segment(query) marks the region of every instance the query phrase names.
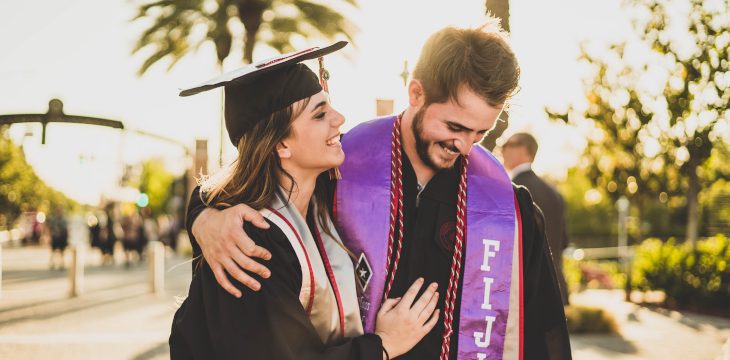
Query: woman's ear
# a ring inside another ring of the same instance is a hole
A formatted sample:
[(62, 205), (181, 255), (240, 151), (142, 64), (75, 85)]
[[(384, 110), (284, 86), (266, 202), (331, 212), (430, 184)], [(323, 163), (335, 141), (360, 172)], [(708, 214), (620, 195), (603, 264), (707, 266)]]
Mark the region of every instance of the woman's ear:
[(280, 159), (290, 158), (291, 156), (291, 152), (289, 148), (287, 147), (285, 143), (281, 142), (277, 145), (277, 153)]

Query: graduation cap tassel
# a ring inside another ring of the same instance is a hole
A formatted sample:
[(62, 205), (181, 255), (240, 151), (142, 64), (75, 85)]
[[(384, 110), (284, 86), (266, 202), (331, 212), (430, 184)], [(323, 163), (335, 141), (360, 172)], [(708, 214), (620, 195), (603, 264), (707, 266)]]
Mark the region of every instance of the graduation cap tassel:
[(330, 76), (329, 73), (324, 66), (324, 60), (323, 56), (318, 58), (319, 66), (319, 73), (320, 83), (322, 88), (325, 92), (329, 93), (327, 82), (328, 81)]
[(442, 346), (440, 360), (448, 360), (450, 355), (450, 347), (451, 337), (454, 331), (453, 326), (453, 317), (458, 289), (459, 278), (461, 273), (463, 249), (465, 241), (466, 231), (466, 208), (467, 186), (467, 179), (468, 157), (463, 157), (461, 169), (460, 181), (458, 187), (457, 210), (457, 218), (454, 253), (453, 252), (451, 273), (448, 287), (445, 299), (444, 314), (444, 331), (442, 337)]
[[(404, 228), (403, 201), (402, 166), (401, 135), (400, 133), (402, 114), (397, 117), (393, 127), (391, 146), (391, 182), (390, 187), (391, 191), (390, 220), (388, 246), (386, 261), (387, 266), (386, 271), (390, 268), (392, 262), (392, 270), (386, 282), (383, 300), (388, 300), (401, 255)], [(398, 228), (397, 235), (395, 231), (396, 224)]]
[[(323, 56), (318, 58), (319, 66), (319, 74), (320, 84), (323, 90), (329, 94), (329, 91), (327, 81), (329, 78), (329, 73), (324, 66), (324, 60)], [(329, 170), (329, 176), (330, 180), (338, 180), (342, 179), (341, 173), (338, 167), (336, 167)]]

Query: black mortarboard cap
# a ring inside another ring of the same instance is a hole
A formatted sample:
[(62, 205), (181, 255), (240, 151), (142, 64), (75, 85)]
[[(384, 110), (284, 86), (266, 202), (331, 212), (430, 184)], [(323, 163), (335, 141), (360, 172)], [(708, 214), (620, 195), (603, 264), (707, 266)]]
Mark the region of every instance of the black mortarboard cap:
[(285, 108), (291, 104), (320, 92), (323, 88), (316, 74), (305, 65), (300, 62), (321, 57), (338, 50), (347, 45), (347, 41), (341, 41), (323, 48), (315, 47), (282, 55), (277, 57), (257, 62), (219, 76), (194, 87), (182, 90), (179, 96), (188, 96), (223, 86), (225, 87), (224, 115), (226, 126), (231, 142), (236, 146), (241, 136), (259, 122), (268, 120), (271, 114)]

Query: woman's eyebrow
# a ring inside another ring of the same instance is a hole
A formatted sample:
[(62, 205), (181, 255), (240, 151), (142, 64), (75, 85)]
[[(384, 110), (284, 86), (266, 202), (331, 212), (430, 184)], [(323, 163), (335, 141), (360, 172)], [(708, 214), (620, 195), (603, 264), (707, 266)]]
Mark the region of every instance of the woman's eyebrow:
[(322, 101), (316, 105), (311, 111), (311, 112), (315, 112), (318, 108), (325, 106), (327, 103), (327, 101)]

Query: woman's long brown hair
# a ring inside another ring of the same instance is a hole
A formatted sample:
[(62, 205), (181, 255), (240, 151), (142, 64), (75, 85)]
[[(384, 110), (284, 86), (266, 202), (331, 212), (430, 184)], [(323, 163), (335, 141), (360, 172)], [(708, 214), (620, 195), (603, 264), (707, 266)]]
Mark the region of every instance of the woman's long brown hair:
[[(273, 203), (276, 196), (280, 196), (284, 202), (288, 201), (292, 192), (297, 185), (292, 176), (283, 169), (276, 148), (278, 144), (291, 135), (293, 120), (301, 114), (309, 103), (309, 97), (272, 114), (268, 121), (260, 121), (250, 130), (245, 133), (238, 142), (238, 156), (229, 170), (222, 174), (206, 180), (201, 186), (201, 196), (206, 205), (219, 209), (223, 209), (242, 203), (259, 210)], [(327, 173), (325, 172), (318, 177), (315, 188), (314, 195), (316, 203), (317, 217), (324, 232), (334, 238), (327, 220), (331, 213), (331, 209), (326, 188)], [(288, 194), (283, 194), (280, 190), (280, 180), (282, 176), (287, 177), (293, 185)]]

